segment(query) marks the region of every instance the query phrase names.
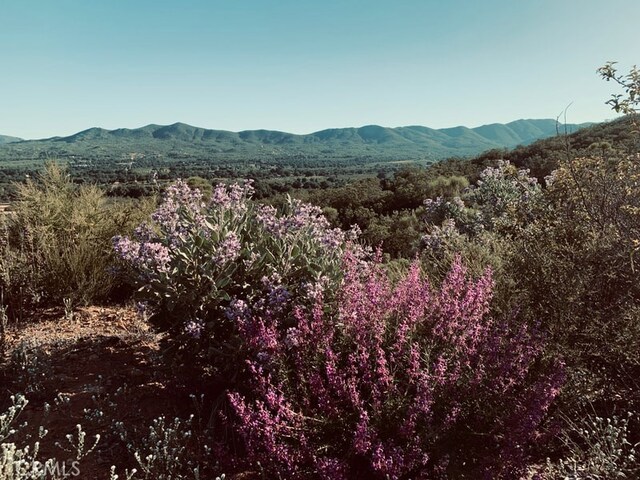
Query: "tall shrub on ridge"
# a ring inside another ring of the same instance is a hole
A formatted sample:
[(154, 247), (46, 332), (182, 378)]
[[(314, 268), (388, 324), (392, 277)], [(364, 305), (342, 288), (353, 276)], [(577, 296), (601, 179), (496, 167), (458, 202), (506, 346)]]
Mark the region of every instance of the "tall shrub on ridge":
[(231, 392), (228, 397), (235, 413), (232, 423), (244, 441), (248, 462), (282, 478), (368, 479), (451, 478), (464, 472), (491, 478), (515, 478), (522, 473), (546, 411), (558, 392), (564, 376), (559, 366), (546, 372), (539, 363), (541, 340), (524, 326), (491, 318), (489, 311), (493, 283), (490, 270), (476, 280), (470, 279), (463, 264), (457, 259), (439, 289), (422, 277), (417, 261), (394, 288), (379, 263), (366, 263), (348, 253), (345, 258), (345, 277), (338, 293), (338, 311), (333, 315), (320, 296), (313, 308), (295, 308), (296, 325), (286, 329), (279, 328), (276, 316), (236, 316), (238, 327), (250, 353), (247, 362), (251, 377), (247, 392)]

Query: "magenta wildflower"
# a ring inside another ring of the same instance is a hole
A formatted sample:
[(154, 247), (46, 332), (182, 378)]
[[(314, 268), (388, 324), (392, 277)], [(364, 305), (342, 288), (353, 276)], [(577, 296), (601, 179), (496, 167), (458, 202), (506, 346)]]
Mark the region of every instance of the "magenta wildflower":
[[(440, 288), (434, 288), (421, 274), (417, 262), (397, 285), (392, 285), (379, 263), (365, 263), (347, 252), (344, 262), (344, 279), (338, 294), (338, 315), (331, 315), (320, 293), (315, 308), (294, 308), (297, 326), (280, 330), (269, 317), (254, 317), (237, 325), (251, 353), (247, 359), (253, 395), (231, 394), (229, 398), (236, 414), (236, 429), (244, 440), (250, 463), (259, 463), (273, 474), (293, 478), (328, 478), (337, 479), (364, 478), (446, 478), (450, 468), (475, 464), (478, 475), (512, 476), (523, 471), (529, 446), (536, 440), (537, 430), (562, 381), (561, 367), (549, 374), (533, 375), (530, 368), (539, 356), (540, 344), (537, 336), (523, 327), (515, 328), (507, 321), (497, 322), (488, 315), (493, 284), (489, 270), (480, 279), (471, 279), (460, 260), (456, 260)], [(470, 432), (484, 432), (481, 440)]]

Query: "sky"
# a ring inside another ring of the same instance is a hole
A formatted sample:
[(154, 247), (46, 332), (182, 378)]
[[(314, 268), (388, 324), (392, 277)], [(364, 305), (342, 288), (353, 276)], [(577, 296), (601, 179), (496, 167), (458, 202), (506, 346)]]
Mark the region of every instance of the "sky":
[(180, 0), (0, 0), (0, 133), (29, 139), (69, 135), (91, 127), (126, 128), (182, 122), (201, 127), (236, 131), (260, 128), (306, 134), (320, 129), (376, 124), (386, 126), (424, 125), (434, 128), (502, 123), (522, 118), (556, 118), (568, 105), (567, 122), (602, 121), (616, 116), (604, 102), (619, 89), (599, 78), (595, 70), (608, 61), (618, 61), (621, 72), (640, 62), (639, 0)]

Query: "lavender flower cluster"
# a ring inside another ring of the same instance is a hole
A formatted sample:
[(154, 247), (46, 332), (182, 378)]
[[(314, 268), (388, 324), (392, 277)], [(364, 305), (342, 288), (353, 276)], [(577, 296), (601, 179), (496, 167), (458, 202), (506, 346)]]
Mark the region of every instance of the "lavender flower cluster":
[(223, 266), (228, 263), (236, 260), (240, 255), (242, 245), (239, 236), (233, 231), (227, 233), (225, 237), (219, 244), (214, 254), (214, 262), (216, 265)]
[(169, 235), (169, 242), (174, 245), (184, 240), (186, 236), (193, 227), (202, 228), (204, 221), (203, 209), (205, 206), (202, 200), (202, 193), (197, 189), (191, 189), (183, 180), (179, 180), (167, 188), (163, 200), (158, 208), (152, 215), (152, 219), (157, 226), (165, 233)]
[(169, 248), (158, 242), (138, 242), (125, 237), (117, 236), (113, 240), (115, 250), (117, 255), (142, 273), (146, 275), (149, 271), (168, 272), (171, 259)]
[(183, 322), (181, 331), (193, 338), (208, 338), (206, 330), (213, 320), (223, 321), (244, 316), (238, 309), (242, 306), (246, 311), (288, 315), (293, 298), (305, 298), (307, 302), (324, 292), (328, 285), (339, 277), (342, 252), (356, 233), (345, 233), (338, 229), (332, 229), (319, 208), (293, 199), (282, 212), (271, 206), (253, 204), (250, 198), (253, 192), (251, 182), (229, 185), (216, 185), (206, 205), (201, 193), (180, 180), (167, 189), (160, 204), (147, 223), (140, 225), (132, 238), (118, 237), (113, 239), (115, 251), (128, 268), (143, 298), (156, 311), (176, 312), (177, 321)]
[(507, 231), (525, 224), (533, 218), (535, 208), (542, 195), (542, 190), (536, 178), (529, 176), (529, 171), (525, 169), (517, 169), (507, 161), (500, 160), (496, 167), (489, 167), (482, 171), (476, 185), (466, 189), (463, 198), (458, 197), (448, 200), (441, 197), (424, 200), (425, 220), (428, 232), (422, 238), (423, 246), (432, 251), (437, 251), (461, 236), (477, 237), (485, 232), (500, 230)]
[(242, 186), (236, 183), (229, 186), (218, 184), (214, 189), (209, 203), (209, 207), (222, 210), (230, 210), (236, 213), (244, 213), (248, 210), (247, 199), (251, 198), (254, 192), (253, 184), (253, 180), (245, 180)]
[(257, 212), (257, 218), (265, 230), (276, 237), (285, 239), (303, 233), (311, 238), (319, 240), (320, 244), (328, 249), (335, 249), (342, 245), (347, 239), (347, 234), (338, 228), (332, 230), (328, 221), (324, 216), (321, 209), (316, 206), (303, 203), (296, 199), (289, 199), (290, 203), (289, 214), (279, 215), (275, 207), (268, 205), (261, 205)]

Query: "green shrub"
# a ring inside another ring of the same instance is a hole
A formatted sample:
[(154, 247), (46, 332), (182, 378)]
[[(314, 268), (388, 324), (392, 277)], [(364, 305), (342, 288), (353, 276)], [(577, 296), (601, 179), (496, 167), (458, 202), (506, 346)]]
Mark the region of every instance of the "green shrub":
[(623, 157), (610, 158), (594, 156), (565, 160), (548, 181), (549, 185), (545, 192), (546, 208), (536, 223), (523, 232), (519, 240), (518, 253), (512, 259), (512, 268), (527, 294), (529, 314), (541, 319), (554, 341), (574, 363), (593, 362), (615, 370), (622, 365), (640, 367), (639, 358), (627, 349), (640, 343), (637, 324), (640, 293), (635, 255), (640, 243), (640, 199), (638, 195), (640, 168), (635, 159)]
[(519, 248), (519, 240), (523, 232), (530, 228), (540, 214), (543, 197), (542, 190), (536, 179), (529, 176), (528, 170), (518, 169), (512, 164), (499, 160), (496, 167), (488, 167), (480, 173), (477, 184), (467, 189), (461, 197), (429, 199), (424, 201), (426, 233), (422, 238), (423, 250), (421, 254), (426, 269), (437, 278), (442, 278), (456, 256), (461, 256), (470, 270), (478, 276), (488, 265), (495, 274), (496, 285), (493, 306), (499, 311), (508, 312), (520, 303), (521, 291), (520, 282), (512, 267), (512, 258), (523, 253)]
[(119, 280), (110, 269), (115, 261), (109, 241), (116, 234), (128, 232), (150, 208), (151, 202), (120, 204), (109, 200), (100, 189), (94, 186), (75, 186), (63, 168), (50, 162), (38, 177), (16, 186), (18, 200), (12, 205), (13, 211), (5, 220), (3, 225), (0, 258), (0, 283), (7, 305), (15, 312), (37, 304), (62, 305), (64, 298), (68, 298), (73, 304), (94, 302), (106, 299)]

